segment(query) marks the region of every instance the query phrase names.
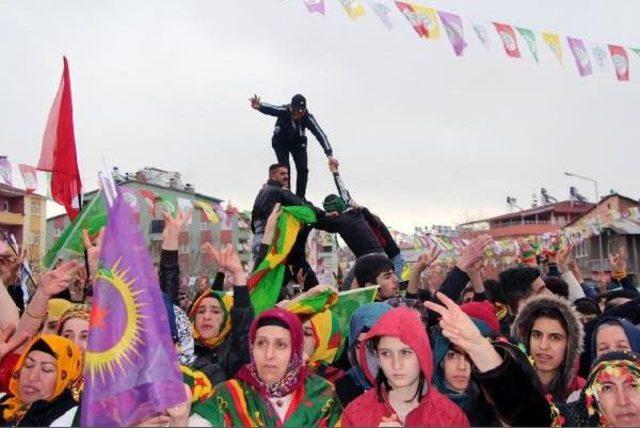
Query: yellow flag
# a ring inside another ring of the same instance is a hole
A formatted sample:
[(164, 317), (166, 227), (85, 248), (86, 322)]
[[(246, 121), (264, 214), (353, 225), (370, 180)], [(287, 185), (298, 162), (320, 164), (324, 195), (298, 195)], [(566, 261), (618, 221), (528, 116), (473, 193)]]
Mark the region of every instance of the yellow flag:
[(197, 200), (192, 200), (193, 204), (198, 207), (202, 209), (206, 216), (207, 220), (215, 224), (219, 222), (219, 219), (217, 215), (213, 209), (211, 205), (205, 202)]
[(555, 55), (562, 66), (562, 50), (559, 38), (559, 35), (551, 33), (542, 33), (543, 40), (544, 40)]
[(412, 6), (418, 18), (426, 30), (426, 35), (423, 37), (430, 39), (435, 39), (440, 37), (440, 26), (436, 11), (435, 9), (413, 3)]
[(351, 19), (357, 19), (365, 14), (365, 8), (359, 0), (340, 0), (341, 3)]

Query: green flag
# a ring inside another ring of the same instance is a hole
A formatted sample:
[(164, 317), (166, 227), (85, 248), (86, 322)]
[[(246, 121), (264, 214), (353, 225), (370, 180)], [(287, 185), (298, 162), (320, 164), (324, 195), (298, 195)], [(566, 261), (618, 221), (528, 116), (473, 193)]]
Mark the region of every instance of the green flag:
[(527, 45), (536, 62), (538, 62), (537, 45), (536, 41), (535, 34), (532, 30), (520, 27), (516, 27), (520, 35), (524, 38)]
[(352, 314), (362, 305), (373, 302), (376, 296), (379, 286), (379, 285), (372, 286), (345, 291), (339, 293), (338, 302), (331, 310), (336, 316), (340, 325), (340, 328), (345, 338), (347, 337), (349, 330), (349, 325)]
[(272, 307), (278, 300), (285, 272), (285, 261), (295, 242), (298, 234), (303, 224), (310, 224), (316, 222), (316, 216), (313, 210), (307, 206), (284, 206), (279, 216), (274, 233), (274, 241), (270, 246), (266, 256), (254, 270), (248, 280), (251, 300), (256, 315), (263, 311)]
[(172, 196), (164, 195), (160, 195), (159, 198), (161, 203), (162, 211), (167, 211), (174, 219), (177, 215), (178, 209), (177, 211), (178, 202), (176, 197)]
[(43, 258), (43, 267), (52, 268), (58, 258), (66, 256), (82, 256), (85, 249), (82, 233), (82, 229), (87, 229), (90, 236), (95, 235), (99, 232), (102, 227), (106, 225), (107, 216), (107, 212), (101, 191), (86, 205), (83, 208), (80, 213), (66, 229)]

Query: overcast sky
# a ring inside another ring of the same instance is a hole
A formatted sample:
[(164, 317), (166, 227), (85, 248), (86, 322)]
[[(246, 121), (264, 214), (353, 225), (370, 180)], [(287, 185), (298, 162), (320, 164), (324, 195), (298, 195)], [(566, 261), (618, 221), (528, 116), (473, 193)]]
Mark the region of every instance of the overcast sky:
[[(592, 41), (640, 47), (637, 25), (640, 2), (616, 0), (602, 1), (433, 1), (425, 4), (462, 15), (468, 47), (463, 58), (455, 57), (446, 37), (436, 40), (419, 39), (396, 10), (391, 14), (395, 29), (389, 32), (371, 11), (357, 21), (350, 20), (336, 0), (326, 0), (327, 16), (310, 15), (301, 0), (61, 1), (0, 1), (0, 118), (0, 150), (16, 163), (36, 164), (46, 118), (59, 83), (63, 53), (69, 57), (80, 168), (85, 187), (93, 188), (103, 158), (127, 172), (150, 166), (179, 171), (199, 192), (230, 200), (242, 209), (250, 209), (259, 186), (265, 181), (267, 166), (275, 159), (269, 143), (275, 120), (250, 109), (248, 99), (254, 92), (270, 103), (286, 103), (297, 91), (307, 96), (309, 108), (330, 138), (352, 196), (381, 215), (388, 224), (406, 231), (421, 225), (450, 224), (506, 211), (505, 196), (513, 196), (526, 207), (542, 185), (560, 199), (566, 198), (571, 184), (593, 200), (593, 186), (564, 176), (565, 169), (599, 179), (602, 194), (614, 189), (633, 198), (640, 197), (638, 174), (639, 139), (640, 59), (629, 50), (631, 83), (618, 83), (612, 70), (581, 79), (565, 42), (564, 67), (560, 66), (539, 37), (540, 65), (534, 62), (520, 38), (521, 59), (507, 58), (493, 29), (489, 27), (492, 46), (486, 51), (474, 34), (469, 22), (504, 22), (538, 30), (548, 30)], [(317, 203), (335, 188), (319, 145), (310, 134), (310, 177), (308, 197)]]

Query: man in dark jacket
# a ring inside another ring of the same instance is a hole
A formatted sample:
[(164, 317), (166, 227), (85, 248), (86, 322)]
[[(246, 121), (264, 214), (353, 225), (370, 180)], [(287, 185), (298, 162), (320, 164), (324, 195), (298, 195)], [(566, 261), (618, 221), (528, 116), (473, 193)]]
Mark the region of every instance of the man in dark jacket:
[(276, 203), (280, 203), (283, 206), (306, 205), (305, 201), (291, 192), (288, 188), (289, 174), (289, 169), (287, 165), (279, 164), (272, 164), (269, 168), (269, 179), (262, 187), (255, 199), (252, 211), (251, 228), (253, 233), (252, 252), (254, 262), (256, 262), (261, 241), (264, 234), (267, 219), (271, 213)]
[(265, 114), (277, 117), (272, 140), (272, 145), (279, 163), (289, 168), (289, 154), (293, 157), (297, 172), (296, 193), (301, 198), (305, 198), (308, 177), (307, 142), (306, 129), (309, 129), (320, 143), (331, 165), (338, 165), (338, 160), (334, 158), (332, 148), (326, 135), (317, 123), (312, 114), (307, 111), (306, 100), (302, 94), (296, 94), (289, 105), (276, 106), (260, 102), (260, 98), (256, 95), (250, 99), (251, 107)]

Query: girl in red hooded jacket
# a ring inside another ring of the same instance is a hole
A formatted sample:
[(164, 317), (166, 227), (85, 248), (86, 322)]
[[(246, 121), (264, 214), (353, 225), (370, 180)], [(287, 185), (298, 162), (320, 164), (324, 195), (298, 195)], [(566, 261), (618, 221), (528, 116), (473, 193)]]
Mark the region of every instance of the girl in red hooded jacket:
[(417, 311), (404, 307), (399, 307), (386, 312), (367, 334), (359, 351), (358, 358), (366, 375), (375, 387), (369, 390), (348, 405), (342, 416), (342, 427), (403, 426), (411, 427), (448, 426), (469, 426), (469, 422), (462, 410), (432, 386), (433, 362), (432, 352), (424, 326)]

